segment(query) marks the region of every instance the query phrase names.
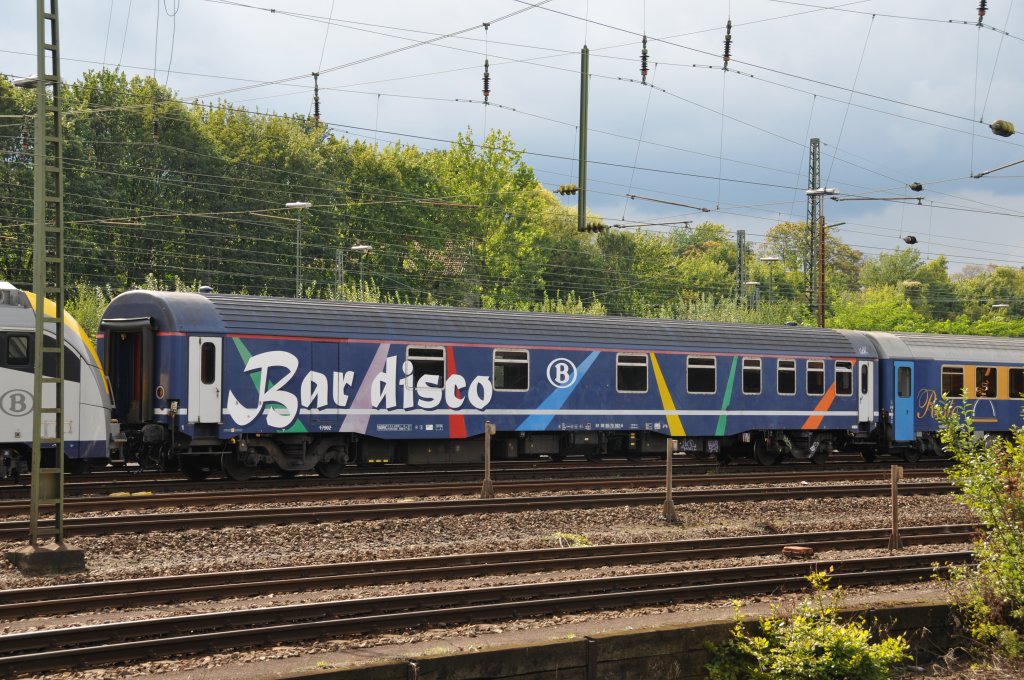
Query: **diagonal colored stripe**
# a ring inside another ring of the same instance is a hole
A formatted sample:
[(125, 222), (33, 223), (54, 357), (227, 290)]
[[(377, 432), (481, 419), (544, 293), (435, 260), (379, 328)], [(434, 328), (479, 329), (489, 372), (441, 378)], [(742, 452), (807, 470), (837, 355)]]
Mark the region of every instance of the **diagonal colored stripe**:
[(814, 409), (816, 415), (809, 416), (800, 429), (817, 429), (821, 424), (825, 414), (831, 406), (836, 396), (836, 387), (834, 381)]
[[(242, 360), (244, 366), (251, 359), (252, 355), (242, 340), (237, 337), (232, 337), (235, 346)], [(304, 433), (308, 431), (297, 414), (296, 419), (287, 429), (277, 431), (280, 433)], [(259, 380), (256, 373), (250, 373), (250, 377), (255, 388), (259, 390)], [(281, 410), (283, 406), (274, 402), (269, 402), (266, 407), (276, 410)], [(275, 383), (268, 378), (268, 386), (273, 387)]]
[[(582, 381), (586, 373), (599, 355), (599, 351), (594, 351), (581, 363), (577, 370), (577, 377), (575, 383), (570, 387), (560, 389), (556, 388), (542, 403), (537, 409), (541, 411), (557, 410), (564, 404), (575, 389)], [(555, 415), (542, 415), (537, 414), (527, 417), (516, 429), (520, 431), (532, 431), (545, 430), (553, 419)]]
[[(451, 438), (462, 439), (467, 438), (467, 430), (464, 416), (460, 414), (449, 415), (449, 433)], [(457, 372), (453, 348), (450, 344), (446, 349), (446, 353), (448, 361), (447, 372), (448, 379)]]
[(728, 409), (733, 391), (735, 375), (738, 361), (738, 357), (733, 357), (733, 359), (721, 408), (723, 412), (718, 421), (716, 429), (716, 436), (723, 436), (725, 433), (728, 415)]
[[(650, 355), (652, 368), (654, 373), (660, 396), (664, 408), (668, 411), (676, 411), (675, 405), (657, 360), (656, 355), (652, 352)], [(678, 415), (667, 415), (666, 419), (671, 436), (685, 436), (685, 429)]]

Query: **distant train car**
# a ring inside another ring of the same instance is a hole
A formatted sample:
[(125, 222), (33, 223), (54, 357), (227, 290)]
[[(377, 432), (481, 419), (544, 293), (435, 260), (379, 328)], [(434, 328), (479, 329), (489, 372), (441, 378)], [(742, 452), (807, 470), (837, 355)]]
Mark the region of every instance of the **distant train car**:
[(1024, 338), (872, 332), (870, 336), (881, 358), (880, 423), (880, 442), (885, 449), (900, 451), (908, 460), (917, 460), (921, 455), (942, 453), (936, 434), (938, 423), (934, 420), (932, 407), (945, 395), (963, 404), (965, 400), (973, 408), (975, 429), (980, 432), (1005, 435), (1014, 427), (1024, 425)]
[(260, 468), (275, 468), (286, 475), (314, 468), (327, 477), (337, 476), (345, 464), (479, 462), (485, 421), (497, 425), (492, 455), (503, 458), (663, 454), (667, 438), (677, 439), (684, 450), (699, 456), (749, 455), (766, 464), (784, 457), (822, 459), (837, 446), (879, 444), (879, 352), (867, 333), (810, 328), (559, 315), (224, 295), (131, 291), (116, 297), (102, 315), (100, 345), (131, 456), (201, 477), (220, 466), (231, 478), (246, 479)]
[[(36, 297), (5, 282), (0, 282), (0, 477), (14, 476), (28, 471), (31, 458), (33, 427), (34, 354)], [(69, 469), (74, 470), (107, 464), (116, 430), (110, 419), (112, 407), (109, 391), (93, 344), (71, 316), (65, 313), (64, 369), (65, 373), (63, 415), (65, 455)], [(42, 423), (44, 436), (54, 436), (55, 417), (44, 413)], [(56, 366), (44, 366), (44, 375), (56, 375)], [(55, 339), (49, 336), (44, 339), (48, 346), (55, 346)]]

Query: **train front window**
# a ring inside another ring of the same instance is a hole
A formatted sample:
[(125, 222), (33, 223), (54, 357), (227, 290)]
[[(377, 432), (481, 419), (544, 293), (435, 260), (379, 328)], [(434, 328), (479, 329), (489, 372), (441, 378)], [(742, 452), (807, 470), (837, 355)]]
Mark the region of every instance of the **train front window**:
[(527, 391), (529, 386), (529, 352), (525, 350), (503, 350), (495, 349), (493, 363), (494, 389), (502, 391)]
[(825, 378), (824, 361), (818, 360), (808, 360), (806, 368), (806, 390), (808, 395), (820, 395), (824, 393), (825, 385)]
[(789, 359), (779, 359), (777, 366), (777, 392), (781, 395), (794, 395), (796, 392), (796, 375), (795, 360)]
[(941, 393), (951, 398), (959, 398), (963, 396), (964, 386), (964, 371), (963, 367), (957, 366), (943, 366), (941, 370)]
[(617, 354), (617, 377), (616, 388), (618, 392), (646, 393), (648, 389), (648, 366), (646, 354)]
[(980, 366), (976, 368), (976, 396), (979, 398), (995, 398), (997, 394), (997, 372), (995, 367), (984, 367)]
[(424, 388), (440, 388), (444, 387), (445, 367), (445, 351), (443, 347), (408, 347), (407, 352), (407, 359), (412, 365), (414, 387), (420, 387), (420, 379), (425, 376), (429, 376), (423, 384)]
[(26, 366), (30, 364), (30, 338), (26, 335), (9, 335), (7, 339), (6, 362), (8, 366)]
[(848, 361), (837, 361), (835, 364), (835, 376), (836, 392), (837, 396), (849, 396), (853, 394), (852, 375), (852, 362)]

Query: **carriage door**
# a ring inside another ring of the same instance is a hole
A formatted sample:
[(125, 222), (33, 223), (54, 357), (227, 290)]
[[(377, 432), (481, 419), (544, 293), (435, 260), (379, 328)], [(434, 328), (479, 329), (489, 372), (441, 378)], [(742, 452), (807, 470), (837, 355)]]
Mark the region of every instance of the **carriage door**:
[(187, 423), (221, 423), (221, 337), (190, 337), (188, 359), (188, 400)]
[(873, 421), (874, 417), (874, 389), (873, 384), (874, 366), (873, 362), (867, 361), (860, 361), (859, 367), (858, 416), (858, 422), (862, 425), (862, 429), (868, 428)]
[(894, 422), (893, 437), (895, 441), (911, 441), (915, 439), (914, 407), (913, 400), (913, 362), (895, 361), (894, 365), (895, 369), (895, 393), (893, 418)]

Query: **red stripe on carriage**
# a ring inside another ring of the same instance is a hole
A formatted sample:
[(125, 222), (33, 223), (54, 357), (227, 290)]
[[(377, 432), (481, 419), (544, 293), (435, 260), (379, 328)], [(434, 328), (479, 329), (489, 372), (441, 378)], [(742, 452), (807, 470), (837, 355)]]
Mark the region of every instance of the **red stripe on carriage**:
[[(466, 425), (464, 416), (460, 415), (449, 415), (449, 437), (455, 439), (462, 439), (467, 437)], [(448, 379), (457, 372), (455, 363), (453, 347), (449, 345), (446, 347), (447, 369)], [(455, 391), (456, 396), (461, 397), (463, 396), (460, 391)]]

